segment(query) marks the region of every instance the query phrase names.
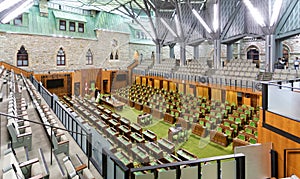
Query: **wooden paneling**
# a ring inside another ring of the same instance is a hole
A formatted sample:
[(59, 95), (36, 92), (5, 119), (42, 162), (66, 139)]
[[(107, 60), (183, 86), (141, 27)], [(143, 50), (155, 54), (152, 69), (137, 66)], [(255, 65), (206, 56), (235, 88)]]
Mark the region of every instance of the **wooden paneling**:
[(169, 90), (169, 81), (164, 80), (163, 83), (163, 89), (168, 90)]
[(142, 85), (147, 85), (147, 78), (146, 77), (142, 77)]
[[(262, 127), (262, 123), (261, 122), (258, 128), (258, 142), (263, 143), (272, 142), (273, 144), (273, 149), (278, 152), (278, 168), (279, 178), (284, 177), (284, 149), (289, 149), (300, 148), (300, 144), (274, 132)], [(266, 111), (266, 123), (275, 127), (282, 130), (297, 136), (299, 137), (300, 135), (300, 122), (295, 121), (273, 113)], [(297, 176), (300, 176), (299, 163), (300, 160), (299, 153), (296, 154), (289, 154), (288, 159), (289, 159), (288, 164), (288, 168), (287, 170), (289, 175), (294, 172)], [(260, 121), (262, 121), (262, 116), (264, 115), (260, 115)], [(260, 114), (263, 114), (263, 111), (261, 109)]]
[(226, 91), (226, 100), (230, 102), (231, 103), (235, 102), (233, 103), (237, 104), (238, 103), (237, 98), (237, 92), (233, 91)]
[(153, 87), (153, 80), (154, 79), (150, 78), (148, 80), (148, 86)]
[[(51, 74), (36, 74), (33, 76), (37, 79), (35, 80), (41, 81), (43, 85), (50, 93), (54, 93), (59, 96), (68, 95), (72, 95), (72, 86), (73, 82), (72, 79), (73, 73), (55, 73)], [(56, 80), (58, 79), (62, 79), (63, 81), (63, 86), (61, 87), (53, 88), (49, 88), (47, 85), (47, 81), (50, 80)]]
[(135, 78), (135, 83), (140, 85), (141, 83), (141, 77), (137, 76)]
[(221, 101), (222, 99), (222, 90), (220, 89), (211, 89), (211, 99), (216, 100), (217, 100)]
[(154, 79), (154, 88), (159, 88), (160, 90), (160, 80), (156, 79)]
[(208, 100), (209, 96), (208, 91), (209, 91), (207, 87), (199, 86), (197, 86), (196, 89), (196, 95), (199, 96), (206, 97)]
[(170, 81), (169, 83), (169, 87), (170, 91), (176, 91), (176, 83)]
[(126, 86), (128, 85), (128, 71), (114, 71), (112, 74), (112, 85), (111, 90), (113, 91)]
[(31, 74), (32, 76), (33, 74), (33, 72), (29, 72), (18, 67), (14, 66), (2, 61), (1, 63), (0, 61), (0, 66), (1, 66), (3, 65), (5, 69), (12, 71), (10, 70), (12, 70), (15, 72), (13, 73), (20, 74), (22, 73), (24, 77), (25, 77), (29, 78)]
[(103, 93), (110, 93), (111, 91), (111, 87), (112, 81), (111, 83), (112, 75), (112, 71), (102, 70), (101, 75), (101, 88), (100, 92)]
[[(85, 96), (86, 94), (92, 96), (94, 95), (94, 92), (95, 88), (101, 89), (100, 77), (101, 75), (101, 69), (81, 69), (83, 70), (78, 70), (74, 72), (74, 83), (77, 82), (81, 83), (80, 84), (80, 94), (81, 96)], [(73, 86), (73, 95), (75, 90), (74, 85)]]
[(184, 93), (186, 91), (184, 90), (185, 84), (179, 83), (178, 85), (178, 89), (180, 93)]

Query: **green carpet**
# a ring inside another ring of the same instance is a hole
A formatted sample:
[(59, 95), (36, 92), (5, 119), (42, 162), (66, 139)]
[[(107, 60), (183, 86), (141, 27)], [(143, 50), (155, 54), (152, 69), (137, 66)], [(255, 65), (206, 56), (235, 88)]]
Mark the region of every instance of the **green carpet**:
[(168, 130), (172, 125), (164, 122), (163, 121), (159, 121), (155, 124), (150, 126), (146, 126), (145, 129), (148, 129), (152, 131), (157, 135), (157, 136), (158, 141), (160, 138), (166, 138), (167, 140)]
[[(176, 150), (183, 148), (189, 151), (194, 154), (199, 158), (204, 158), (222, 155), (226, 155), (231, 154), (233, 153), (232, 148), (232, 144), (226, 147), (223, 147), (210, 141), (209, 136), (205, 138), (201, 138), (193, 134), (190, 134), (189, 137), (188, 141), (176, 145)], [(153, 122), (151, 125), (145, 126), (144, 125), (144, 130), (148, 129), (152, 131), (157, 135), (157, 139), (163, 138), (167, 139), (168, 135), (168, 130), (172, 125), (163, 121), (162, 119), (157, 119), (153, 118)], [(121, 111), (115, 111), (115, 112), (131, 121), (136, 123), (138, 115), (144, 113), (128, 106), (124, 106), (123, 110)], [(191, 133), (191, 130), (188, 132)]]
[(216, 156), (232, 154), (233, 153), (232, 148), (232, 144), (226, 147), (224, 147), (209, 141), (209, 136), (205, 138), (201, 138), (193, 134), (191, 134), (188, 139), (185, 143), (181, 145), (181, 148), (183, 148), (198, 156), (198, 158), (204, 158)]

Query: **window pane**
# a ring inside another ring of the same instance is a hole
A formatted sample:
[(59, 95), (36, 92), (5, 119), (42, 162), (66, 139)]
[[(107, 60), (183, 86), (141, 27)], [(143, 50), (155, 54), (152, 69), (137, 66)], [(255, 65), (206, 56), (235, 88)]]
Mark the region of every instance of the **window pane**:
[(14, 19), (14, 24), (17, 25), (22, 25), (22, 15), (19, 16)]
[(78, 23), (78, 32), (84, 32), (84, 24), (82, 23)]
[(59, 29), (62, 30), (66, 30), (66, 21), (60, 20), (59, 23), (60, 24)]
[(71, 31), (75, 31), (75, 22), (69, 22), (69, 30)]
[(18, 60), (17, 63), (18, 66), (22, 66), (22, 60)]
[(23, 66), (28, 66), (28, 61), (26, 60), (23, 61)]

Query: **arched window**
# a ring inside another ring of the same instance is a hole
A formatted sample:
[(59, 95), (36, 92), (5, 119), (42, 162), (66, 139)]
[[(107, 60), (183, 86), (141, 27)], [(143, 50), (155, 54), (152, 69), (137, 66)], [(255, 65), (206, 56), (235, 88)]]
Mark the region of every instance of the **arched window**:
[(28, 66), (28, 54), (23, 45), (22, 45), (20, 49), (19, 51), (18, 49), (17, 58), (17, 66)]
[(91, 51), (90, 48), (87, 52), (86, 57), (87, 61), (87, 65), (92, 65), (93, 63), (93, 56)]
[(247, 50), (247, 59), (250, 60), (259, 60), (259, 53), (258, 48), (254, 46), (250, 46)]
[(110, 60), (113, 60), (113, 52), (111, 52), (110, 56)]
[(115, 60), (118, 60), (119, 56), (118, 58), (118, 51), (117, 49), (115, 56)]
[(64, 66), (66, 64), (65, 59), (65, 54), (62, 48), (60, 48), (57, 54), (57, 65), (60, 66)]

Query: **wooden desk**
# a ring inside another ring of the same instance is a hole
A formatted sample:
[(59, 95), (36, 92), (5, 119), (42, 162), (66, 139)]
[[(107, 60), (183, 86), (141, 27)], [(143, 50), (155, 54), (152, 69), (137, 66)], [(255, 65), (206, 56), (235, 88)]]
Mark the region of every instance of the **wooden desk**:
[(152, 109), (153, 113), (153, 117), (160, 119), (163, 118), (163, 112), (158, 109)]
[(118, 138), (117, 136), (117, 143), (119, 147), (126, 151), (130, 151), (127, 149), (130, 149), (132, 147), (132, 143), (131, 143), (130, 139), (126, 138), (128, 137), (123, 136), (119, 136)]
[(176, 152), (178, 157), (182, 160), (185, 161), (192, 160), (196, 160), (197, 158), (197, 156), (191, 153), (184, 149), (181, 149)]
[(151, 156), (152, 155), (155, 159), (159, 159), (163, 158), (163, 152), (161, 148), (156, 144), (154, 142), (150, 142), (145, 144), (145, 148)]
[(144, 105), (143, 108), (143, 112), (151, 114), (152, 110), (152, 108), (146, 105)]
[(100, 105), (98, 105), (97, 108), (102, 112), (104, 112), (105, 109), (106, 108)]
[(170, 123), (170, 124), (174, 124), (176, 121), (175, 116), (168, 113), (165, 113), (164, 117), (164, 121)]
[(116, 137), (119, 136), (119, 132), (115, 129), (111, 127), (109, 128), (107, 128), (106, 131), (107, 136), (111, 139), (112, 139), (113, 142), (116, 142)]
[(133, 168), (133, 163), (130, 159), (124, 152), (121, 151), (114, 154), (125, 166), (126, 166), (130, 168)]
[(177, 122), (179, 124), (184, 128), (187, 130), (189, 130), (191, 126), (190, 123), (190, 121), (185, 119), (181, 117), (178, 117)]
[(143, 108), (143, 104), (138, 102), (135, 102), (134, 106), (136, 110), (137, 110), (141, 111)]
[(158, 145), (160, 148), (168, 153), (173, 154), (171, 153), (175, 153), (175, 145), (171, 142), (163, 138), (159, 140), (158, 141)]
[(177, 134), (183, 130), (183, 128), (181, 127), (170, 127), (168, 131), (168, 140), (172, 142), (173, 142), (173, 136), (175, 135), (179, 135)]
[(111, 116), (112, 118), (117, 120), (118, 122), (120, 120), (121, 116), (115, 113), (112, 113)]
[[(151, 115), (147, 113), (145, 114), (146, 113), (139, 115), (137, 118), (137, 123), (141, 125), (143, 125), (143, 123), (141, 121), (144, 119), (149, 117)], [(145, 125), (147, 125), (146, 123)]]
[(103, 111), (107, 116), (111, 117), (112, 112), (108, 109), (104, 109), (104, 111)]
[(110, 119), (108, 122), (110, 126), (111, 127), (112, 127), (116, 129), (118, 128), (116, 127), (120, 126), (120, 124), (116, 119)]
[(108, 122), (111, 118), (108, 116), (104, 114), (103, 114), (100, 116), (103, 121), (108, 124)]
[(145, 140), (152, 142), (155, 142), (157, 139), (157, 135), (153, 132), (151, 130), (147, 130), (143, 132), (143, 136)]
[(97, 128), (102, 132), (103, 132), (107, 131), (104, 129), (108, 128), (108, 126), (104, 121), (100, 120), (96, 123)]
[(149, 163), (149, 156), (147, 152), (139, 146), (136, 147), (132, 148), (131, 147), (132, 155), (133, 159), (139, 162), (144, 164), (145, 163)]
[(131, 123), (130, 125), (131, 129), (132, 132), (136, 132), (140, 134), (142, 134), (142, 127), (139, 125), (135, 123)]
[(124, 135), (129, 138), (130, 138), (131, 131), (129, 127), (125, 125), (121, 125), (118, 127), (120, 134)]
[(130, 127), (130, 120), (126, 118), (122, 117), (120, 119), (121, 125), (125, 125), (129, 127)]
[(124, 108), (123, 107), (125, 104), (115, 99), (116, 100), (111, 99), (111, 98), (107, 100), (103, 98), (101, 100), (100, 98), (100, 103), (102, 103), (115, 109), (116, 110), (120, 111)]
[(143, 136), (135, 132), (131, 133), (130, 135), (132, 142), (137, 143), (139, 146), (139, 143), (142, 147), (144, 142), (145, 144), (145, 139), (142, 137)]
[(167, 155), (163, 158), (158, 160), (162, 163), (171, 163), (183, 161), (177, 157), (176, 156), (172, 154), (169, 154)]

